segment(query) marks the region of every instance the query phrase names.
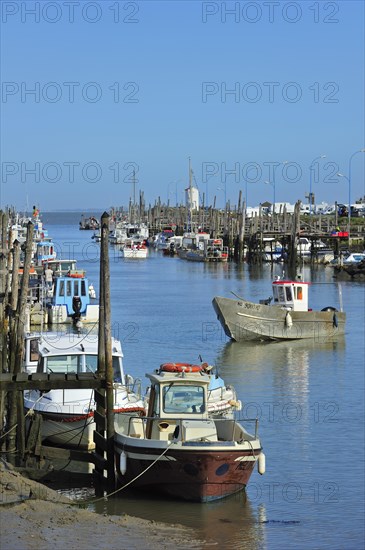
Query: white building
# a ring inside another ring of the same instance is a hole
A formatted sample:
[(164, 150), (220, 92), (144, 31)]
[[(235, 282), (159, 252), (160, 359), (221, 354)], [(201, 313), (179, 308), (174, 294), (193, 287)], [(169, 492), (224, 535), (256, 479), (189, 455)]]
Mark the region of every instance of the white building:
[(197, 188), (192, 186), (185, 189), (185, 199), (186, 207), (189, 209), (195, 210), (199, 210), (199, 192)]

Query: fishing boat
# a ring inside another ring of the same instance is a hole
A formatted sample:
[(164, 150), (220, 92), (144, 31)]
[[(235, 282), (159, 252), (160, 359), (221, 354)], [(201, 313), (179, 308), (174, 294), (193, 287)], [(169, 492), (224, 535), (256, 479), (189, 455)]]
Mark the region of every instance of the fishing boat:
[[(26, 412), (30, 410), (42, 415), (42, 424), (41, 435), (42, 439), (53, 443), (86, 449), (94, 449), (93, 434), (95, 429), (94, 414), (96, 407), (92, 389), (58, 389), (47, 391), (31, 390), (24, 392), (24, 405)], [(87, 373), (97, 373), (98, 343), (97, 336), (92, 334), (48, 332), (43, 334), (31, 333), (26, 336), (25, 355), (25, 370), (30, 373), (73, 375)], [(140, 396), (139, 382), (124, 374), (122, 359), (123, 355), (120, 341), (112, 338), (112, 360), (114, 376), (114, 412), (118, 414), (131, 413), (144, 414), (145, 405)]]
[(89, 283), (84, 271), (80, 270), (71, 270), (64, 276), (59, 276), (54, 278), (53, 295), (47, 299), (48, 323), (52, 325), (56, 324), (73, 323), (97, 323), (99, 316), (99, 305), (94, 303), (94, 288)]
[(148, 252), (148, 247), (141, 241), (137, 241), (133, 239), (127, 239), (120, 249), (121, 257), (125, 259), (143, 259), (147, 258)]
[(204, 239), (203, 243), (203, 247), (199, 247), (195, 249), (188, 250), (185, 257), (187, 261), (206, 262), (228, 262), (228, 247), (223, 247), (223, 239)]
[(158, 250), (162, 250), (164, 251), (169, 250), (169, 247), (171, 240), (174, 236), (174, 231), (170, 228), (166, 228), (156, 235), (154, 240), (153, 243), (154, 248)]
[(189, 252), (196, 251), (196, 252), (201, 251), (203, 252), (206, 247), (206, 243), (210, 237), (209, 233), (203, 232), (196, 233), (194, 232), (185, 232), (181, 242), (181, 246), (177, 248), (177, 254), (180, 259), (187, 259), (187, 255)]
[[(305, 263), (314, 260), (318, 263), (328, 263), (333, 259), (334, 255), (333, 250), (319, 239), (310, 240), (306, 237), (299, 237), (297, 245), (297, 253), (302, 262)], [(274, 238), (263, 238), (264, 249), (263, 254), (263, 260), (270, 262), (283, 262), (287, 257), (287, 250), (282, 244)]]
[(79, 223), (79, 229), (82, 230), (98, 230), (100, 226), (99, 222), (94, 216), (86, 217), (86, 219), (84, 215), (81, 216), (81, 220)]
[[(220, 322), (227, 336), (236, 341), (255, 340), (289, 340), (309, 338), (318, 339), (332, 337), (344, 333), (345, 327), (346, 314), (342, 311), (342, 302), (339, 311), (334, 306), (327, 306), (320, 310), (313, 310), (308, 307), (308, 295), (310, 283), (301, 281), (283, 280), (278, 277), (272, 284), (272, 297), (262, 300), (257, 304), (235, 295), (235, 299), (216, 296), (213, 300), (213, 306)], [(340, 291), (340, 303), (342, 301)]]
[(244, 427), (232, 417), (218, 416), (211, 415), (208, 410), (208, 390), (210, 378), (200, 365), (179, 364), (172, 368), (170, 364), (164, 364), (153, 373), (147, 374), (151, 387), (147, 416), (129, 415), (116, 415), (114, 442), (117, 474), (122, 484), (130, 483), (132, 487), (158, 492), (189, 501), (206, 502), (223, 498), (243, 490), (246, 486), (257, 461), (260, 474), (265, 472), (265, 459), (257, 432), (257, 420), (253, 420), (256, 426), (254, 435), (247, 432)]
[(175, 256), (177, 253), (177, 251), (182, 245), (183, 236), (178, 236), (174, 236), (169, 238), (167, 242), (167, 248), (162, 251), (164, 256)]

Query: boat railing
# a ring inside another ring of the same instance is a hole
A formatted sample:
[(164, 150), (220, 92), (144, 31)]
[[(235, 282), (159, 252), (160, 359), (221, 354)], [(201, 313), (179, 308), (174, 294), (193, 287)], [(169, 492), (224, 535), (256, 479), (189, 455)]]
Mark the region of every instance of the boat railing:
[(228, 257), (228, 247), (226, 246), (222, 246), (224, 247), (216, 248), (212, 247), (208, 247), (205, 257), (208, 259), (216, 259)]
[[(183, 439), (183, 423), (187, 421), (190, 423), (214, 423), (217, 428), (217, 434), (224, 434), (224, 439), (234, 441), (239, 439), (239, 424), (232, 418), (213, 418), (209, 415), (200, 416), (197, 418), (187, 417), (183, 418), (169, 417), (163, 418), (154, 416), (150, 417), (134, 415), (128, 419), (128, 428), (127, 435), (131, 437), (141, 437), (149, 439), (172, 440), (180, 434)], [(239, 419), (244, 422), (255, 422), (255, 440), (258, 436), (258, 426), (259, 420), (256, 418)], [(200, 438), (187, 439), (192, 441)], [(158, 434), (159, 438), (153, 436)]]
[(127, 380), (129, 379), (127, 378), (126, 388), (128, 393), (132, 393), (141, 398), (142, 394), (142, 382), (140, 378), (137, 378), (131, 381)]
[(254, 423), (255, 427), (255, 433), (254, 431), (255, 440), (258, 436), (259, 420), (258, 418), (239, 418), (238, 421), (246, 424), (247, 423)]

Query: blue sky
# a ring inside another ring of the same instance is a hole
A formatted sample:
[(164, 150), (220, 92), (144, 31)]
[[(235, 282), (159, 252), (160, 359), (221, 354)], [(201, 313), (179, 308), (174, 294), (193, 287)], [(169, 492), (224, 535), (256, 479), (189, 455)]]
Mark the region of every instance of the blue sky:
[[(269, 199), (294, 202), (312, 190), (318, 202), (349, 202), (349, 159), (354, 152), (364, 148), (364, 5), (362, 1), (316, 2), (259, 2), (141, 1), (137, 2), (60, 0), (31, 2), (2, 1), (1, 77), (2, 81), (1, 114), (1, 205), (15, 205), (19, 210), (36, 203), (42, 210), (105, 208), (126, 204), (132, 192), (132, 171), (136, 170), (136, 188), (144, 191), (147, 203), (153, 203), (158, 196), (173, 203), (183, 200), (183, 190), (188, 184), (188, 160), (189, 156), (200, 193), (208, 193), (209, 204), (216, 195), (217, 205), (223, 206), (224, 196), (235, 205), (240, 188), (252, 206)], [(364, 152), (351, 157), (351, 202), (364, 195)]]

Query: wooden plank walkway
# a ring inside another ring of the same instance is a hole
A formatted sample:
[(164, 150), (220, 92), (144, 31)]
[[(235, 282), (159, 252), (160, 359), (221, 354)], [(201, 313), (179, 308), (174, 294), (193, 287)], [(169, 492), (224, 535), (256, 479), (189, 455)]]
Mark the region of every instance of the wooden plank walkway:
[(47, 391), (55, 389), (106, 389), (106, 379), (91, 373), (71, 374), (56, 374), (36, 373), (32, 374), (24, 373), (19, 373), (15, 374), (9, 373), (0, 373), (0, 387), (1, 391), (19, 391), (34, 390)]

